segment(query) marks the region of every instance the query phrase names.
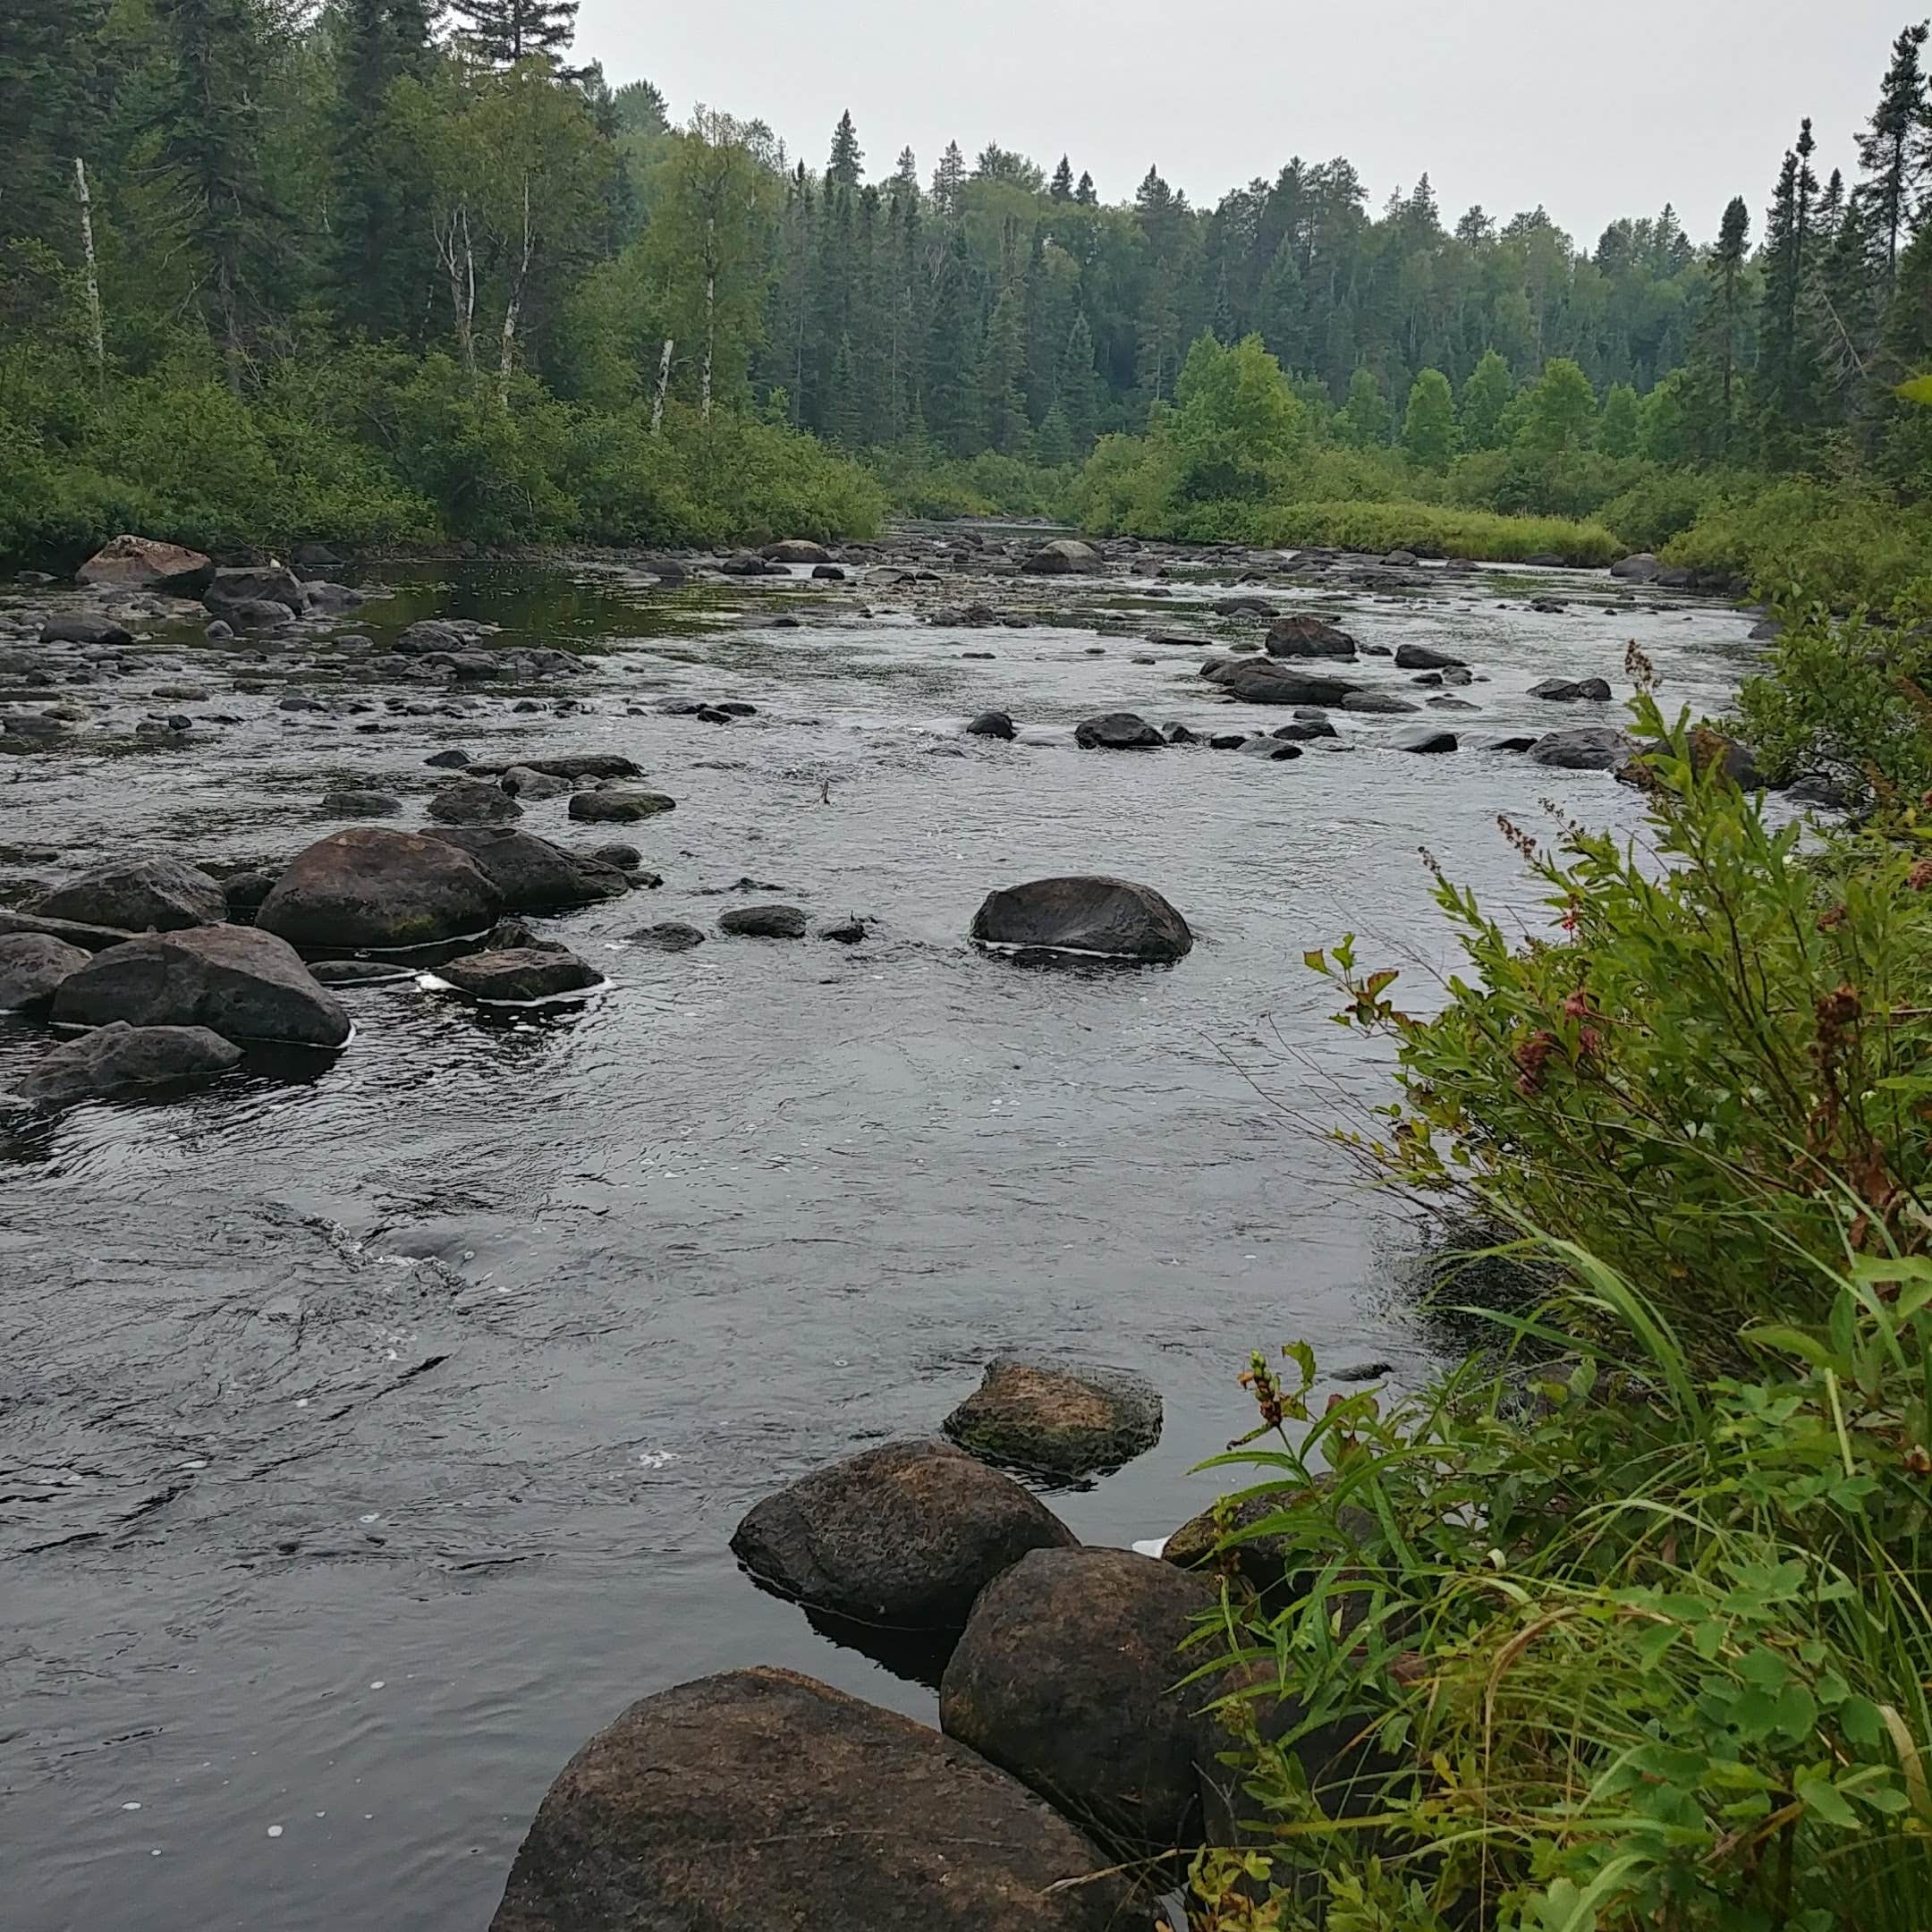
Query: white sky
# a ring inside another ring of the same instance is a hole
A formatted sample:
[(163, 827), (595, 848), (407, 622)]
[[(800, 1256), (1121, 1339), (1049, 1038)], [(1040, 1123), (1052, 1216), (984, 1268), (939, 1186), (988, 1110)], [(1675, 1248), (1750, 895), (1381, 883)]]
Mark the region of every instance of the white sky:
[(1694, 239), (1709, 240), (1730, 196), (1744, 193), (1759, 229), (1782, 155), (1804, 113), (1816, 119), (1822, 174), (1853, 164), (1852, 132), (1870, 113), (1895, 33), (1932, 0), (1626, 0), (1617, 7), (1565, 0), (582, 0), (578, 57), (601, 59), (613, 83), (649, 77), (682, 121), (697, 102), (770, 123), (792, 150), (820, 168), (840, 110), (854, 113), (871, 177), (889, 173), (901, 146), (911, 144), (926, 178), (948, 138), (971, 157), (990, 139), (1050, 165), (1066, 150), (1109, 202), (1129, 197), (1150, 162), (1199, 202), (1300, 155), (1311, 161), (1345, 154), (1362, 174), (1375, 206), (1428, 170), (1448, 220), (1476, 200), (1502, 216), (1540, 202), (1587, 247), (1610, 219), (1674, 203)]

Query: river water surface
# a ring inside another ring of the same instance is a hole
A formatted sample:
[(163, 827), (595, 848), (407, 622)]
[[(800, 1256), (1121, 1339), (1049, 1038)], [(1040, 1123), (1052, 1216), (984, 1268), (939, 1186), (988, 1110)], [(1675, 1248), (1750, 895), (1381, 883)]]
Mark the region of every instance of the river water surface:
[[(1648, 594), (1614, 609), (1607, 578), (1496, 572), (1379, 594), (1270, 593), (1338, 614), (1364, 642), (1444, 645), (1478, 666), (1471, 714), (1340, 720), (1343, 743), (1280, 766), (1199, 748), (1142, 755), (1076, 751), (1073, 722), (1119, 707), (1211, 729), (1281, 722), (1218, 699), (1161, 631), (1218, 631), (1206, 570), (1152, 603), (1133, 579), (1051, 587), (1066, 625), (961, 630), (809, 585), (667, 592), (620, 566), (391, 572), (403, 595), (356, 614), (364, 631), (444, 611), (487, 618), (536, 641), (601, 646), (568, 718), (489, 701), (467, 716), (288, 713), (183, 638), (175, 669), (207, 670), (208, 742), (153, 758), (40, 758), (0, 775), (6, 871), (49, 878), (140, 849), (216, 860), (290, 854), (325, 829), (315, 801), (344, 781), (403, 791), (419, 822), (433, 751), (623, 750), (680, 805), (633, 835), (664, 888), (547, 924), (611, 981), (584, 1006), (493, 1015), (412, 982), (348, 993), (358, 1037), (322, 1070), (254, 1065), (187, 1098), (0, 1114), (0, 1916), (10, 1932), (483, 1928), (536, 1803), (564, 1759), (632, 1699), (714, 1669), (774, 1661), (930, 1719), (932, 1693), (828, 1642), (737, 1573), (725, 1541), (750, 1502), (831, 1457), (937, 1424), (1000, 1351), (1066, 1351), (1144, 1371), (1168, 1402), (1162, 1446), (1097, 1487), (1053, 1499), (1084, 1539), (1123, 1544), (1168, 1531), (1216, 1493), (1191, 1467), (1247, 1426), (1236, 1378), (1250, 1349), (1306, 1336), (1332, 1369), (1383, 1360), (1399, 1385), (1428, 1371), (1430, 1339), (1404, 1310), (1409, 1239), (1321, 1131), (1386, 1097), (1385, 1055), (1327, 1022), (1334, 998), (1301, 960), (1347, 930), (1425, 1006), (1449, 953), (1417, 848), (1523, 919), (1545, 919), (1493, 820), (1552, 801), (1592, 824), (1635, 827), (1637, 798), (1606, 775), (1546, 771), (1484, 746), (1512, 732), (1597, 721), (1525, 695), (1538, 677), (1623, 674), (1632, 638), (1658, 663), (1669, 700), (1720, 707), (1747, 656), (1739, 613)], [(1182, 908), (1199, 943), (1178, 968), (1127, 974), (1028, 971), (974, 953), (963, 935), (987, 890), (1030, 877), (1097, 869), (1146, 881)], [(762, 898), (874, 921), (862, 947), (724, 940), (673, 958), (626, 945), (629, 931)], [(721, 729), (659, 708), (691, 695), (748, 699), (759, 716)], [(0, 1089), (46, 1047), (43, 1030), (0, 1020)], [(1428, 758), (1390, 749), (1417, 722), (1453, 724), (1464, 749)], [(1022, 724), (1016, 745), (960, 738), (967, 716), (996, 703)], [(560, 799), (529, 808), (525, 828), (577, 843)], [(1009, 608), (1043, 601), (1010, 580), (991, 590)], [(1534, 591), (1572, 599), (1562, 615), (1529, 610)]]

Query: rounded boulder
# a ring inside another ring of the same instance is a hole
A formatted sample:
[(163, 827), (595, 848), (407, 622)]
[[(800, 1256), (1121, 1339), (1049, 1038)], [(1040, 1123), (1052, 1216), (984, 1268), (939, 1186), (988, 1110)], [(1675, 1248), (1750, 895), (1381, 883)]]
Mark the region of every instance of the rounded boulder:
[(1144, 1378), (1123, 1370), (1002, 1358), (987, 1366), (981, 1386), (947, 1417), (944, 1428), (948, 1437), (976, 1454), (1052, 1478), (1071, 1481), (1116, 1470), (1159, 1442), (1164, 1408), (1158, 1391)]
[(1035, 881), (992, 893), (971, 922), (971, 937), (980, 944), (1024, 951), (1096, 955), (1148, 962), (1173, 962), (1187, 955), (1194, 939), (1184, 918), (1165, 898), (1149, 887), (1105, 876), (1075, 876)]
[(409, 950), (487, 929), (504, 911), (504, 894), (468, 853), (440, 839), (376, 827), (344, 829), (309, 846), (285, 869), (257, 915), (257, 926), (306, 951)]

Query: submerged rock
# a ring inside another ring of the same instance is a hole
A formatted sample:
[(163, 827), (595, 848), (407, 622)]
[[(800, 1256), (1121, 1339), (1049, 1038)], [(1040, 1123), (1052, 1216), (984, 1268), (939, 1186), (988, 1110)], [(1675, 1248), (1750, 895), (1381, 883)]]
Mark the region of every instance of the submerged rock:
[(567, 951), (534, 948), (520, 948), (472, 954), (437, 969), (439, 976), (458, 990), (479, 1000), (524, 1002), (592, 989), (601, 983), (601, 976), (589, 963)]
[(393, 795), (375, 791), (349, 790), (326, 793), (320, 802), (318, 810), (326, 817), (357, 818), (386, 818), (399, 816), (402, 809), (402, 801)]
[(1171, 962), (1183, 957), (1192, 949), (1193, 936), (1183, 917), (1154, 889), (1111, 877), (1078, 876), (1035, 881), (991, 893), (973, 919), (970, 937), (988, 945), (1099, 955), (1152, 962)]
[(1163, 1407), (1159, 1392), (1144, 1378), (1123, 1370), (1000, 1358), (987, 1367), (981, 1386), (947, 1417), (943, 1428), (951, 1439), (977, 1454), (1045, 1475), (1071, 1480), (1113, 1470), (1157, 1445), (1162, 1430)]
[(257, 915), (257, 926), (311, 952), (400, 950), (428, 945), (488, 928), (503, 911), (503, 893), (469, 854), (444, 839), (374, 827), (341, 831), (307, 848), (287, 868)]
[(76, 580), (84, 585), (129, 591), (148, 591), (194, 599), (200, 597), (215, 580), (216, 565), (208, 555), (182, 547), (125, 534), (111, 540), (76, 572)]
[(1124, 711), (1107, 714), (1083, 721), (1075, 728), (1076, 743), (1083, 749), (1157, 749), (1165, 742), (1161, 732), (1138, 715)]
[(630, 943), (654, 951), (673, 953), (691, 950), (706, 943), (707, 935), (695, 926), (677, 921), (667, 921), (642, 928), (630, 935)]
[(93, 955), (80, 948), (42, 934), (0, 935), (0, 1012), (33, 1011), (50, 1004), (61, 982), (89, 962)]
[(242, 1050), (210, 1030), (197, 1027), (137, 1027), (113, 1022), (55, 1048), (31, 1069), (16, 1089), (23, 1098), (42, 1103), (60, 1103), (126, 1089), (165, 1085), (218, 1074), (241, 1063)]
[(1114, 1548), (1036, 1550), (1003, 1573), (982, 1595), (943, 1677), (940, 1707), (942, 1729), (1020, 1779), (1112, 1845), (1123, 1851), (1174, 1847), (1190, 1841), (1199, 1804), (1199, 1765), (1208, 1748), (1208, 1734), (1195, 1708), (1216, 1695), (1215, 1686), (1175, 1688), (1193, 1665), (1180, 1648), (1216, 1596), (1206, 1581), (1157, 1560)]
[(981, 713), (973, 718), (965, 728), (967, 734), (1006, 741), (1013, 741), (1016, 735), (1016, 728), (1011, 716), (1004, 711), (994, 710)]
[(913, 1440), (868, 1450), (816, 1472), (755, 1505), (733, 1535), (731, 1549), (755, 1577), (809, 1607), (898, 1630), (957, 1632), (964, 1628), (974, 1601), (987, 1584), (1032, 1549), (1075, 1547), (1075, 1536), (1021, 1485), (971, 1456), (943, 1442)]
[(222, 922), (227, 918), (227, 901), (223, 886), (210, 876), (178, 860), (156, 857), (99, 869), (43, 894), (30, 902), (29, 910), (41, 917), (135, 933), (147, 930), (167, 931)]
[(1129, 1924), (1128, 1889), (1095, 1847), (1045, 1802), (970, 1750), (926, 1726), (790, 1672), (754, 1668), (682, 1685), (636, 1703), (574, 1757), (552, 1785), (519, 1852), (490, 1932), (738, 1932), (780, 1926), (826, 1932), (1117, 1932)]
[(314, 979), (292, 946), (267, 931), (220, 925), (138, 938), (99, 953), (61, 983), (52, 1008), (55, 1022), (97, 1027), (119, 1021), (140, 1027), (203, 1027), (233, 1041), (278, 1041), (328, 1048), (343, 1046), (352, 1030), (346, 1011)]
[(779, 903), (735, 909), (723, 914), (719, 921), (719, 931), (728, 936), (790, 940), (803, 939), (809, 927), (809, 915), (800, 908)]

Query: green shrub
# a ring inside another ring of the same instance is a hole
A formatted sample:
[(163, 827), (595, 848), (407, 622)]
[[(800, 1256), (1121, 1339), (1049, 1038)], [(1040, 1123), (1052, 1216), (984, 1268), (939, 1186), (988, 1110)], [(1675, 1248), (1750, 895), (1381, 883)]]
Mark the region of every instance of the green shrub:
[(1702, 572), (1739, 574), (1763, 597), (1783, 602), (1800, 597), (1818, 599), (1842, 612), (1860, 606), (1882, 609), (1912, 595), (1932, 569), (1932, 505), (1901, 506), (1889, 497), (1852, 485), (1794, 479), (1762, 487), (1738, 486), (1728, 490), (1663, 553), (1665, 563)]
[(1624, 552), (1615, 538), (1600, 525), (1547, 517), (1512, 517), (1411, 502), (1343, 504), (1301, 503), (1273, 508), (1267, 516), (1265, 541), (1277, 544), (1334, 547), (1382, 553), (1405, 548), (1421, 555), (1516, 563), (1548, 554), (1577, 566), (1605, 566)]

